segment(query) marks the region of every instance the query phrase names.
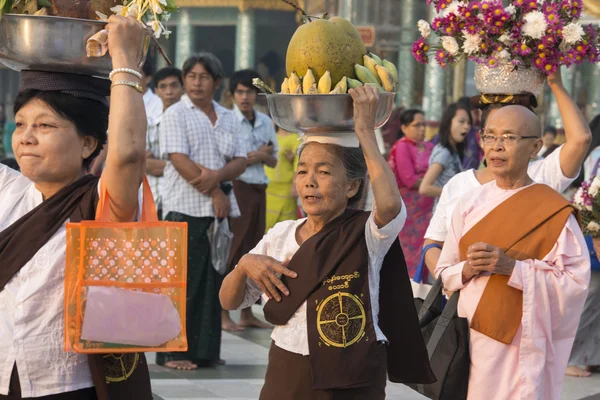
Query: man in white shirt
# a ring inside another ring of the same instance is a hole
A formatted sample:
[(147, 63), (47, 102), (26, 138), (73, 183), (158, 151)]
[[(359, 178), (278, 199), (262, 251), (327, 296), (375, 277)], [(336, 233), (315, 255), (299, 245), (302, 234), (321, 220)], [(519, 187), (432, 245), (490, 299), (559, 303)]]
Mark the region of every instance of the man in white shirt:
[(162, 186), (164, 170), (167, 161), (160, 158), (160, 145), (158, 131), (162, 116), (164, 111), (172, 105), (179, 102), (183, 94), (183, 82), (181, 72), (179, 69), (172, 67), (167, 67), (160, 70), (155, 74), (154, 79), (156, 94), (160, 99), (163, 107), (160, 113), (152, 118), (148, 118), (148, 125), (146, 141), (146, 172), (153, 193), (154, 199), (160, 219), (162, 219), (162, 196), (164, 193)]
[[(591, 142), (591, 133), (588, 125), (575, 102), (564, 87), (561, 78), (560, 71), (548, 77), (548, 83), (556, 99), (563, 121), (563, 125), (565, 130), (566, 142), (546, 158), (530, 163), (528, 170), (528, 174), (535, 182), (547, 184), (559, 192), (563, 191), (577, 178)], [(442, 246), (446, 238), (453, 212), (460, 198), (467, 193), (476, 188), (495, 179), (488, 169), (484, 168), (477, 171), (473, 170), (465, 171), (454, 176), (444, 187), (436, 209), (425, 235), (424, 247), (434, 243)], [(433, 275), (442, 249), (432, 248), (427, 253), (425, 259), (428, 268)]]
[[(255, 71), (249, 70), (241, 70), (234, 73), (230, 81), (230, 91), (233, 95), (234, 105), (234, 113), (242, 128), (241, 134), (248, 153), (247, 170), (233, 182), (235, 196), (239, 201), (241, 217), (231, 220), (231, 230), (234, 235), (228, 265), (230, 271), (237, 265), (242, 256), (250, 252), (260, 241), (264, 235), (266, 222), (266, 189), (269, 182), (264, 170), (265, 165), (271, 168), (276, 166), (278, 149), (275, 128), (269, 117), (255, 109), (258, 91), (252, 84), (252, 80), (259, 77)], [(223, 310), (222, 317), (222, 329), (229, 331), (237, 331), (242, 330), (246, 327), (271, 328), (271, 326), (257, 319), (252, 313), (251, 306), (242, 310), (239, 325), (231, 319), (228, 311)]]
[(246, 152), (241, 133), (241, 127), (233, 112), (224, 108), (213, 100), (224, 74), (220, 61), (212, 53), (200, 53), (190, 57), (182, 67), (185, 92), (180, 101), (166, 110), (159, 127), (159, 134), (161, 158), (169, 161), (164, 168), (164, 190), (169, 195), (163, 197), (164, 220), (188, 222), (188, 272), (186, 324), (188, 343), (188, 352), (157, 353), (157, 364), (170, 368), (188, 370), (220, 363), (221, 327), (221, 310), (218, 293), (222, 278), (214, 268), (211, 261), (208, 231), (215, 218), (240, 217), (240, 212), (229, 182), (235, 179), (246, 169)]

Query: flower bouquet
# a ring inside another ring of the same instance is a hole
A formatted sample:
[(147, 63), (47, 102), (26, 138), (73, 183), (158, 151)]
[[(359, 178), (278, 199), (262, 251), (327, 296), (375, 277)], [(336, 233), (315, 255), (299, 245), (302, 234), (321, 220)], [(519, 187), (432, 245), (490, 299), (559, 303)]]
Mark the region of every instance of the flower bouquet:
[(583, 182), (581, 186), (575, 194), (572, 202), (579, 212), (579, 218), (584, 235), (589, 235), (595, 238), (600, 238), (600, 176), (596, 176), (591, 182)]
[(600, 176), (596, 176), (591, 182), (583, 182), (581, 186), (575, 194), (572, 203), (579, 212), (579, 218), (580, 224), (590, 251), (592, 269), (596, 270), (600, 270), (600, 261), (598, 258), (600, 255)]
[[(488, 90), (478, 84), (491, 78), (489, 74), (478, 79), (477, 70), (484, 71), (502, 70), (501, 79), (514, 85), (514, 77), (506, 77), (510, 71), (525, 71), (539, 75), (542, 83), (545, 77), (557, 71), (560, 66), (568, 67), (588, 61), (594, 63), (600, 61), (599, 30), (591, 25), (584, 27), (578, 21), (583, 11), (583, 0), (509, 0), (509, 5), (504, 7), (502, 0), (483, 0), (479, 1), (459, 0), (427, 0), (427, 4), (432, 4), (437, 13), (431, 24), (421, 19), (417, 24), (422, 37), (413, 44), (412, 52), (417, 61), (427, 64), (431, 55), (442, 68), (466, 58), (476, 62), (476, 83), (480, 92), (493, 93), (507, 93)], [(430, 43), (433, 34), (439, 38), (439, 43)], [(528, 79), (519, 79), (525, 83)]]

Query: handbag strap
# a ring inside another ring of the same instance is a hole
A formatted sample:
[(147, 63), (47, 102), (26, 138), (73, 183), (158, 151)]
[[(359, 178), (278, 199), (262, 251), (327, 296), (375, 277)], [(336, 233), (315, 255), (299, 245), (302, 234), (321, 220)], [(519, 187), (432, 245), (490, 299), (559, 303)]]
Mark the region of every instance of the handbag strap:
[(421, 254), (420, 261), (416, 269), (415, 274), (413, 278), (413, 281), (417, 283), (422, 283), (423, 281), (423, 273), (425, 266), (425, 258), (427, 251), (428, 251), (432, 248), (437, 248), (441, 250), (442, 248), (439, 244), (435, 243), (433, 243), (424, 247)]
[(449, 325), (451, 320), (457, 315), (457, 307), (460, 294), (459, 290), (452, 295), (444, 308), (442, 313), (439, 317), (433, 332), (427, 344), (427, 349), (430, 359), (435, 351), (442, 337)]
[(433, 305), (435, 303), (440, 303), (443, 295), (442, 290), (443, 285), (441, 277), (435, 281), (422, 304), (418, 313), (419, 321), (423, 318)]
[[(143, 191), (141, 209), (141, 222), (157, 222), (158, 218), (157, 214), (156, 207), (150, 185), (147, 176), (144, 175), (142, 186), (143, 186)], [(96, 221), (110, 222), (110, 214), (109, 195), (104, 181), (101, 177), (100, 182), (100, 197), (96, 213)]]

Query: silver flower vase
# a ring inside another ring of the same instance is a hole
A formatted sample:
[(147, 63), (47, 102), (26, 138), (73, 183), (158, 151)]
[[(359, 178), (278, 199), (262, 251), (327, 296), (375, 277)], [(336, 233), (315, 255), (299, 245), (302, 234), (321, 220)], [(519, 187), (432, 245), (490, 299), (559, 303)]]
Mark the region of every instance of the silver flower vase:
[(494, 94), (518, 94), (526, 92), (530, 92), (537, 96), (542, 94), (546, 78), (542, 71), (532, 68), (516, 67), (509, 63), (504, 63), (492, 68), (484, 64), (477, 64), (475, 67), (475, 74), (474, 78), (476, 87), (479, 93)]

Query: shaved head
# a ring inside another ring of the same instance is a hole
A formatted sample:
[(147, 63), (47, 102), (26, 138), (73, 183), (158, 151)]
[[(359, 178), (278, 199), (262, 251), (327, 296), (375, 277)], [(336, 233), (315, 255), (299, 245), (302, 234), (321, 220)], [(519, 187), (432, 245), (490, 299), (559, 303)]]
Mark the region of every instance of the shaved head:
[[(527, 108), (519, 105), (509, 105), (495, 110), (490, 114), (486, 123), (486, 129), (495, 130), (499, 129), (509, 131), (514, 134), (518, 134), (522, 136), (536, 136), (541, 137), (542, 129), (541, 122), (538, 116), (533, 112)], [(508, 132), (497, 132), (497, 134), (506, 133)]]

